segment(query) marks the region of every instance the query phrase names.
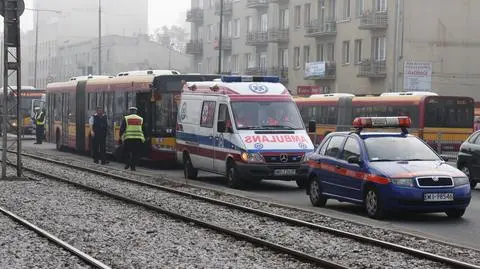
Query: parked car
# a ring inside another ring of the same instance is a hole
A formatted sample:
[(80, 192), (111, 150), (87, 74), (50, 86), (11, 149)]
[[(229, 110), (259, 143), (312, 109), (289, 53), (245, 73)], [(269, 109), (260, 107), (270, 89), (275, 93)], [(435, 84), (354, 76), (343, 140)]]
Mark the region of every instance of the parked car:
[(457, 167), (469, 177), (470, 185), (473, 190), (480, 181), (480, 130), (473, 133), (461, 146), (458, 155), (457, 163)]

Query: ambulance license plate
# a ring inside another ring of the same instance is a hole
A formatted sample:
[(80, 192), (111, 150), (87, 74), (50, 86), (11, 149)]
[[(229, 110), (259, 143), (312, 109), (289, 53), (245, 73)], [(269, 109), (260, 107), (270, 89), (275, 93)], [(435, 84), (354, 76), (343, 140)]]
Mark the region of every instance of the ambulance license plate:
[(296, 174), (296, 170), (294, 169), (277, 169), (275, 170), (274, 171), (274, 175), (277, 176), (285, 176), (294, 175)]
[(446, 201), (452, 201), (454, 200), (454, 196), (453, 193), (425, 193), (424, 196), (424, 201), (427, 202)]

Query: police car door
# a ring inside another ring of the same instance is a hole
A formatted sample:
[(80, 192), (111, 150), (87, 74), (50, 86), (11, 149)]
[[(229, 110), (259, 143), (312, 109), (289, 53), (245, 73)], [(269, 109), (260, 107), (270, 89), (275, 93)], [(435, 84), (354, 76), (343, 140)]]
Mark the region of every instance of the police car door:
[(217, 118), (215, 125), (215, 131), (214, 162), (214, 170), (223, 175), (226, 171), (226, 166), (225, 161), (231, 148), (232, 143), (233, 129), (230, 112), (227, 103), (219, 103)]
[(358, 201), (362, 201), (362, 180), (361, 175), (364, 169), (360, 164), (356, 161), (349, 162), (349, 160), (361, 160), (361, 149), (359, 144), (357, 140), (353, 137), (348, 137), (344, 144), (342, 152), (340, 156), (339, 162), (337, 164), (337, 168), (339, 172), (339, 177), (340, 195)]

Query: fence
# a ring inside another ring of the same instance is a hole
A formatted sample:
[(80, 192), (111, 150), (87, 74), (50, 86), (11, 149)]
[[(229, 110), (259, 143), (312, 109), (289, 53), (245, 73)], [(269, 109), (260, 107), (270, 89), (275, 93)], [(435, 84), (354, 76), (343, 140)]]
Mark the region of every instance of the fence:
[[(456, 161), (461, 144), (470, 136), (472, 132), (458, 131), (454, 130), (442, 131), (423, 129), (424, 130), (418, 129), (408, 128), (409, 133), (418, 137), (425, 141), (431, 148), (441, 155), (448, 158), (448, 161), (452, 162)], [(310, 137), (316, 146), (318, 146), (326, 135), (332, 131), (331, 127), (323, 126), (317, 128), (316, 134), (310, 133)], [(333, 129), (337, 129), (334, 131), (356, 131), (352, 126), (335, 126)], [(365, 129), (365, 131), (374, 132), (385, 132), (385, 129)], [(390, 131), (394, 131), (397, 129), (392, 129)], [(400, 132), (400, 128), (396, 130)]]

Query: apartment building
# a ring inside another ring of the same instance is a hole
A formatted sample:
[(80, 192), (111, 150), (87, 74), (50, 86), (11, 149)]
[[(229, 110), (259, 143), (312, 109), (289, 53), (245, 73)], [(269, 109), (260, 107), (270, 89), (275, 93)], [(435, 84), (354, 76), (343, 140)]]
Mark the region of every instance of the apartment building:
[(480, 1), (462, 0), (298, 0), (223, 0), (222, 42), (219, 42), (220, 0), (192, 0), (192, 7), (187, 13), (186, 20), (192, 24), (191, 39), (187, 46), (187, 53), (192, 54), (196, 71), (202, 73), (216, 73), (219, 69), (219, 54), (221, 50), (221, 73), (261, 75), (267, 74), (278, 75), (290, 90), (302, 94), (322, 92), (345, 92), (359, 94), (373, 94), (391, 91), (414, 90), (430, 90), (443, 94), (471, 96), (480, 100), (480, 93), (477, 89), (480, 84), (480, 49), (480, 33), (474, 29), (480, 22), (480, 18), (472, 13), (480, 8)]

